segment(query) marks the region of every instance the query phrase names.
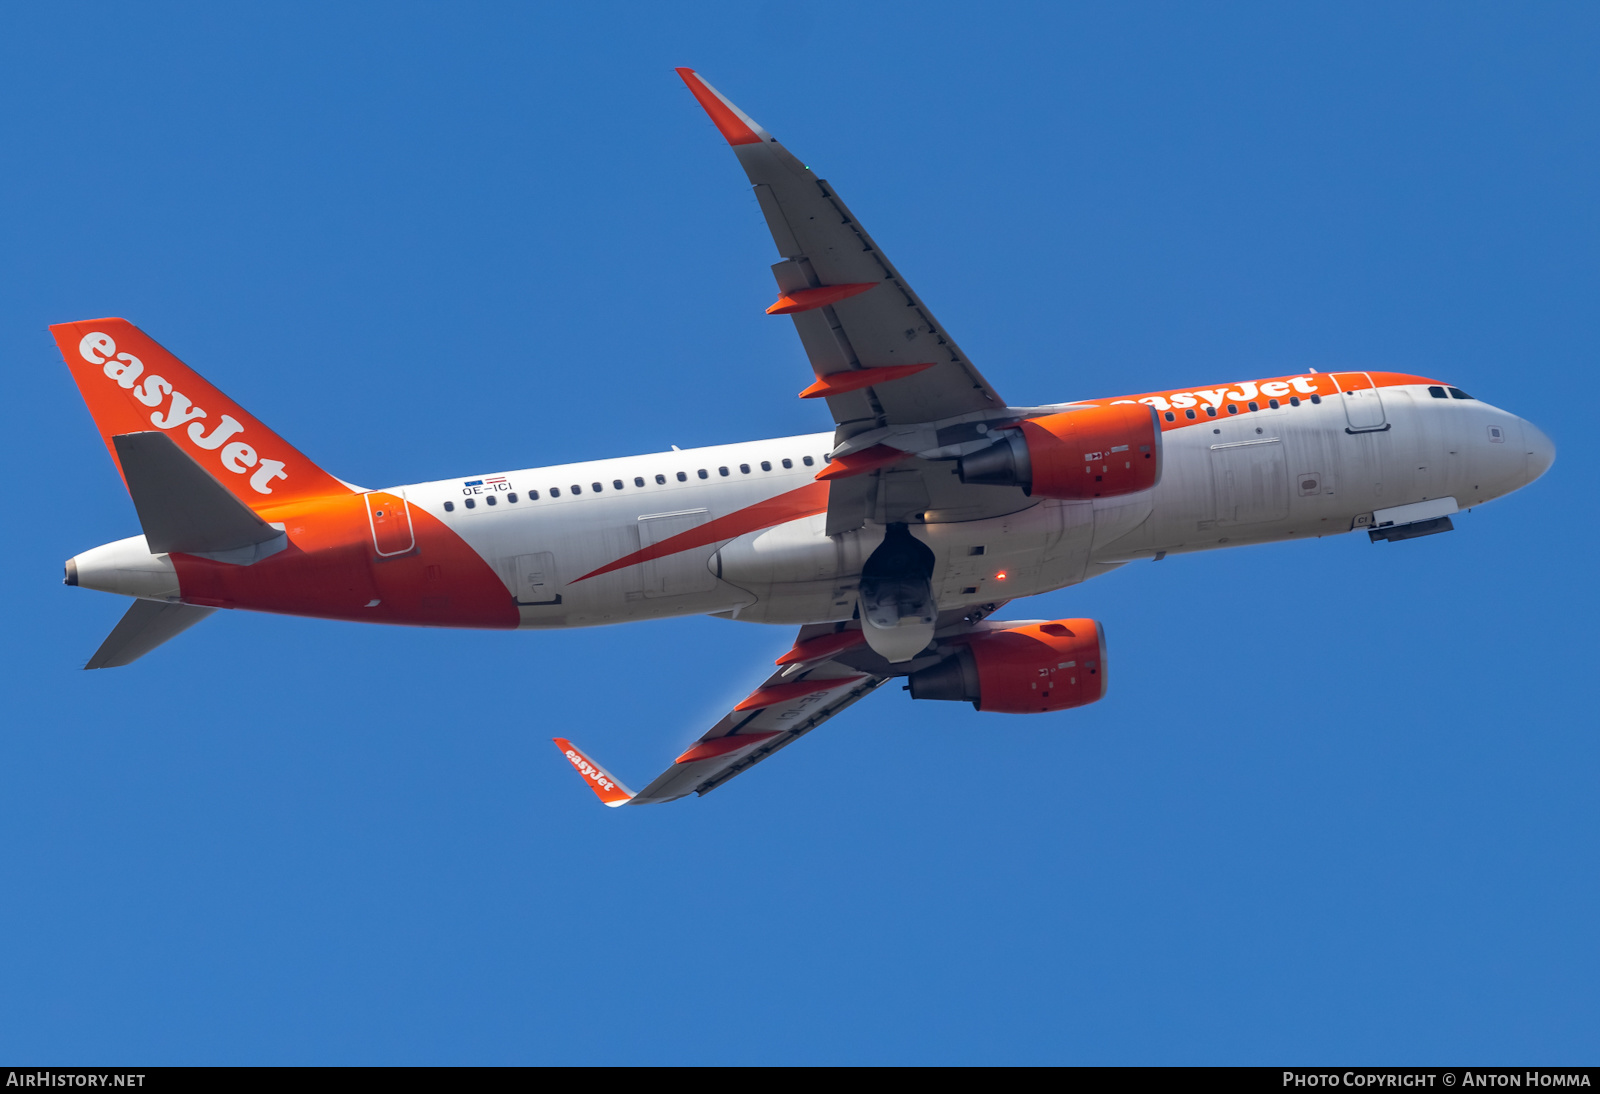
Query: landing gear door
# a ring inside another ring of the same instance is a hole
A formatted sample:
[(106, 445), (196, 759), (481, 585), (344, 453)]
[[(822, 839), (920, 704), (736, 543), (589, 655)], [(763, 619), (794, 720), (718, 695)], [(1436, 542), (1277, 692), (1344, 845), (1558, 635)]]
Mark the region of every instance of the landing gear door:
[(1347, 431), (1351, 433), (1384, 431), (1390, 428), (1386, 420), (1385, 410), (1380, 392), (1366, 373), (1333, 373), (1332, 377), (1338, 386), (1348, 421)]

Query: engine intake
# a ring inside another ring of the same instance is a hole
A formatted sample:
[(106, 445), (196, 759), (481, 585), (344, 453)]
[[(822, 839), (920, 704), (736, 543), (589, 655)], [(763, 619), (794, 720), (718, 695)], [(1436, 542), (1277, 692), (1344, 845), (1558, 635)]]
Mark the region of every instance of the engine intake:
[(909, 675), (909, 689), (913, 699), (971, 702), (976, 710), (1006, 713), (1045, 713), (1086, 705), (1103, 698), (1106, 688), (1106, 658), (1103, 626), (1091, 619), (1066, 619), (1043, 623), (1022, 624), (960, 637), (963, 647), (942, 662)]
[(1161, 431), (1155, 408), (1138, 402), (1080, 409), (1026, 420), (1007, 428), (995, 444), (958, 460), (958, 473), (963, 483), (1020, 486), (1027, 495), (1066, 500), (1077, 500), (1125, 495), (1151, 488), (1160, 480), (1162, 461)]

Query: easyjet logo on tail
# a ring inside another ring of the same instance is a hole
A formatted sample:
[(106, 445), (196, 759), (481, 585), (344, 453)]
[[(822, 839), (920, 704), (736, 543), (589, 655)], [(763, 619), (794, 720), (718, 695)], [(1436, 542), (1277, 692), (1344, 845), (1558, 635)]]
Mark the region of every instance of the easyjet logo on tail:
[(249, 485), (258, 494), (271, 495), (273, 481), (288, 479), (285, 462), (261, 457), (252, 445), (238, 437), (246, 427), (229, 414), (223, 413), (215, 423), (206, 421), (208, 414), (164, 377), (153, 373), (146, 375), (144, 363), (131, 353), (118, 352), (114, 338), (102, 332), (89, 332), (79, 341), (79, 354), (85, 361), (102, 367), (103, 374), (147, 407), (156, 408), (149, 418), (152, 425), (166, 432), (184, 426), (189, 440), (200, 449), (215, 452), (222, 468), (235, 475), (249, 475)]

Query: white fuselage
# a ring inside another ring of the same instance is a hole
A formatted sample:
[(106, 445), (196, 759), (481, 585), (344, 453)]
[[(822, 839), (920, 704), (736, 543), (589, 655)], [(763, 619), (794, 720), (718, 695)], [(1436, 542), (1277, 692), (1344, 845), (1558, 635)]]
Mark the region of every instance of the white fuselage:
[[(1424, 384), (1383, 388), (1384, 430), (1352, 432), (1340, 398), (1194, 422), (1164, 431), (1164, 474), (1156, 487), (1136, 494), (1090, 501), (1034, 500), (1018, 494), (1018, 511), (991, 519), (913, 525), (913, 533), (936, 551), (935, 589), (940, 609), (982, 605), (1067, 587), (1134, 559), (1186, 551), (1342, 533), (1372, 523), (1372, 513), (1425, 500), (1451, 499), (1463, 509), (1510, 492), (1540, 475), (1554, 456), (1549, 440), (1524, 420), (1479, 401), (1433, 398)], [(492, 566), (518, 600), (521, 627), (585, 626), (685, 614), (713, 614), (750, 621), (797, 624), (849, 619), (855, 611), (855, 579), (885, 530), (873, 525), (829, 538), (819, 513), (578, 581), (581, 576), (703, 522), (727, 516), (811, 482), (833, 444), (832, 433), (816, 434), (507, 472), (502, 475), (415, 484), (393, 489), (443, 521)]]

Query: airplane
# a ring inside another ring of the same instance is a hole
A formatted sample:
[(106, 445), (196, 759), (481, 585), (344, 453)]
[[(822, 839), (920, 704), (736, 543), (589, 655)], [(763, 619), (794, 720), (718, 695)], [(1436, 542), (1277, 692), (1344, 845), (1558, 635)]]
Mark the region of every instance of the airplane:
[(1107, 691), (1106, 631), (1095, 619), (998, 620), (1008, 601), (1075, 585), (1131, 562), (1189, 552), (1364, 531), (1373, 542), (1399, 542), (1452, 530), (1452, 515), (1529, 485), (1553, 464), (1554, 444), (1534, 425), (1438, 379), (1384, 371), (1314, 372), (1037, 406), (1008, 406), (827, 183), (690, 68), (676, 70), (747, 173), (776, 246), (774, 315), (790, 316), (815, 374), (798, 397), (824, 401), (835, 426), (827, 432), (367, 489), (326, 472), (125, 319), (95, 319), (50, 327), (134, 503), (143, 533), (86, 551), (65, 563), (65, 583), (136, 598), (85, 668), (124, 666), (222, 608), (403, 625), (549, 630), (696, 614), (799, 628), (769, 677), (642, 790), (633, 792), (565, 737), (554, 742), (606, 806), (650, 804), (710, 793), (894, 679), (916, 700), (970, 702), (978, 712), (1052, 713), (1099, 701)]

